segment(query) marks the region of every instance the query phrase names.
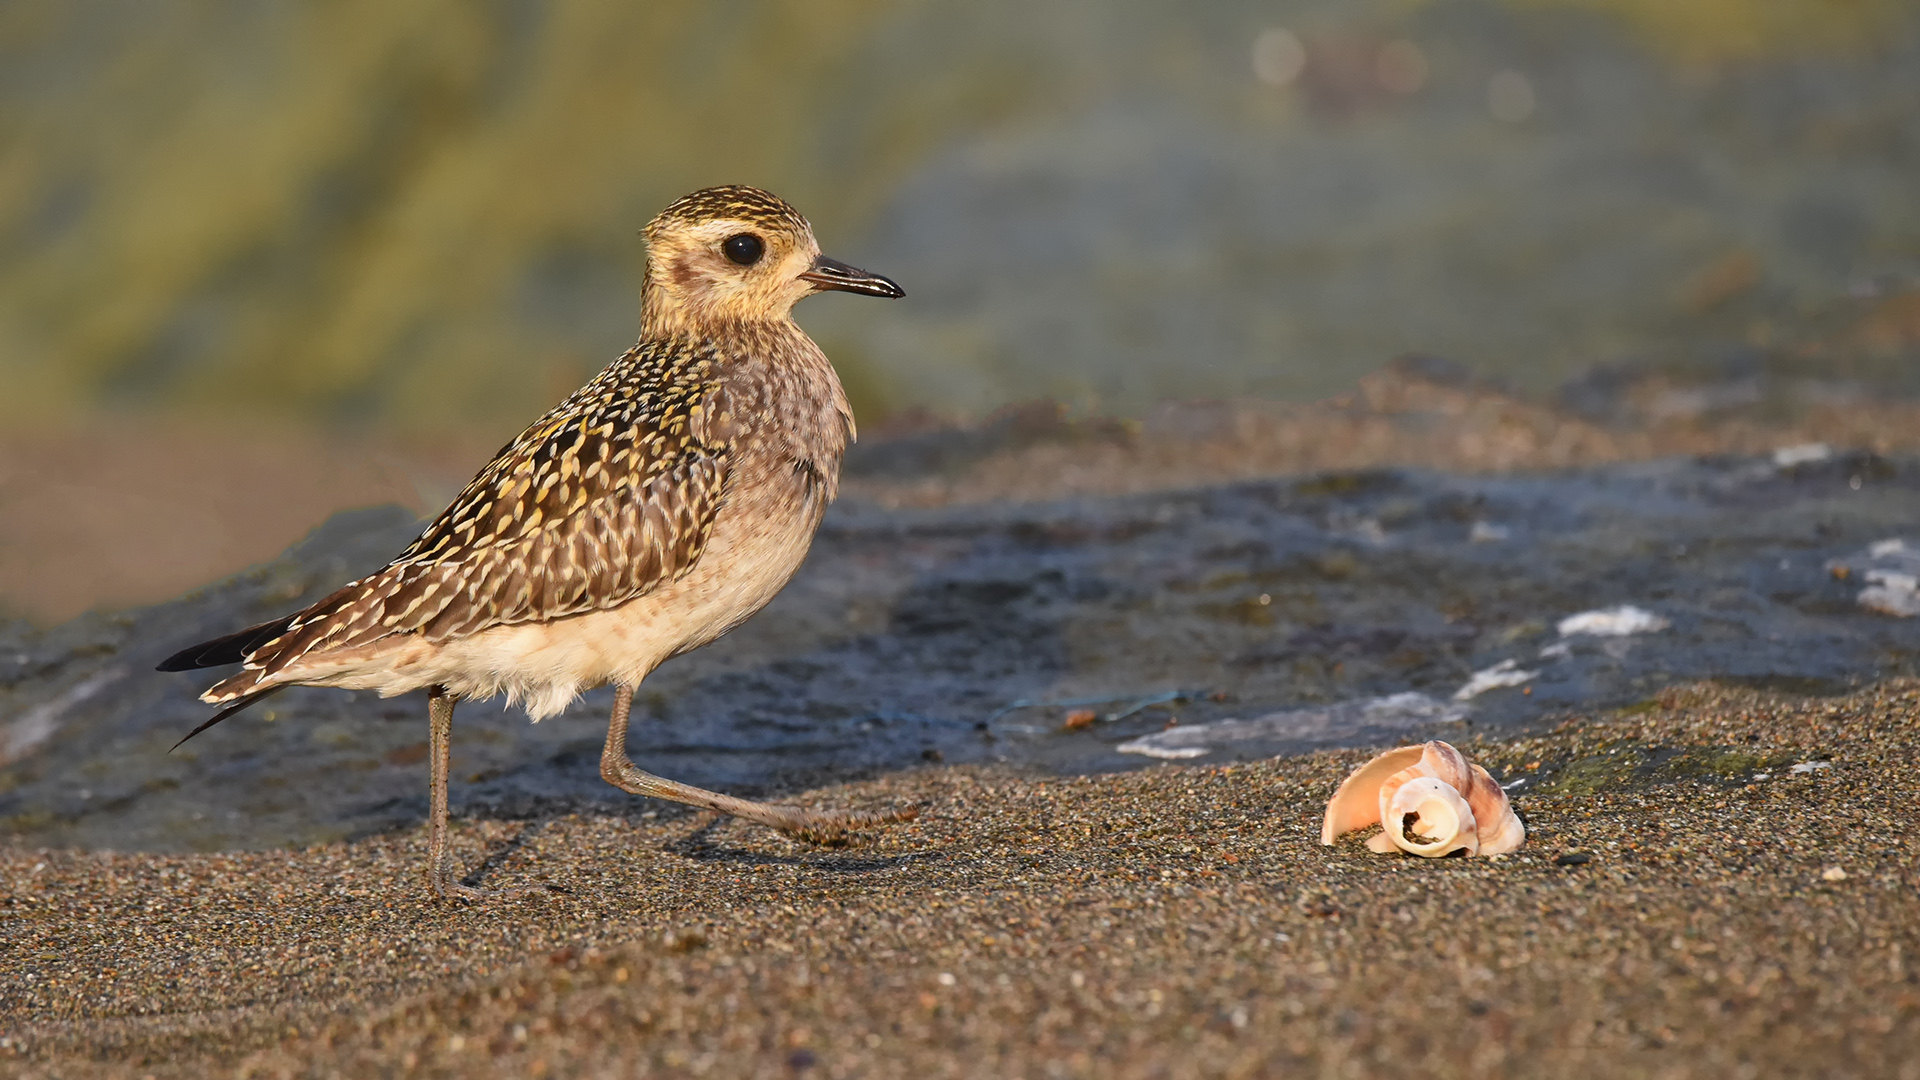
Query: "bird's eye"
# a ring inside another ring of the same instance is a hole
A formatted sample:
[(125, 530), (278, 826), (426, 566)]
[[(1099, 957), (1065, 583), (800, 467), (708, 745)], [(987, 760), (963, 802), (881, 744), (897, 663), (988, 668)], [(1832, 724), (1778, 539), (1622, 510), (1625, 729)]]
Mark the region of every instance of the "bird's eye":
[(731, 262), (743, 266), (754, 265), (764, 254), (764, 243), (760, 237), (751, 233), (741, 233), (728, 238), (722, 244), (723, 253)]

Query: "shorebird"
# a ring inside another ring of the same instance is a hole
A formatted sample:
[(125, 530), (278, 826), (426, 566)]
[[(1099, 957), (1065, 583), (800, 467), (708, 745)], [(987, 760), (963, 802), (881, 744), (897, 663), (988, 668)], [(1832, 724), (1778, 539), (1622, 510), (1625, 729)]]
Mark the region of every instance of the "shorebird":
[(828, 813), (740, 799), (657, 777), (634, 766), (625, 748), (633, 690), (660, 662), (715, 640), (766, 605), (797, 570), (836, 491), (841, 457), (856, 433), (851, 410), (829, 359), (790, 317), (796, 301), (826, 289), (895, 299), (904, 293), (892, 280), (822, 255), (808, 222), (784, 200), (749, 186), (699, 190), (671, 204), (644, 229), (647, 247), (639, 343), (503, 448), (405, 550), (379, 571), (347, 584), (301, 611), (187, 648), (158, 665), (165, 672), (241, 663), (242, 670), (210, 687), (200, 700), (224, 707), (187, 739), (284, 687), (298, 685), (377, 690), (382, 697), (426, 689), (430, 725), (429, 883), (436, 896), (475, 899), (491, 893), (461, 881), (446, 845), (450, 730), (455, 701), (506, 694), (536, 721), (560, 713), (581, 691), (612, 682), (617, 691), (601, 762), (602, 777), (626, 791), (720, 811), (814, 842), (836, 842), (850, 830), (911, 818), (913, 808), (886, 813)]

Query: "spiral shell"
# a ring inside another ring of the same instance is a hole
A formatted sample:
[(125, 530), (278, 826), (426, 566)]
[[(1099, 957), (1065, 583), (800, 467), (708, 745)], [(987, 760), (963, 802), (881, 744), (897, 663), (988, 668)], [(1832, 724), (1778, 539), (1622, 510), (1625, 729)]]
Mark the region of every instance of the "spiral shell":
[(1328, 803), (1321, 842), (1331, 846), (1339, 835), (1380, 823), (1384, 832), (1368, 840), (1369, 849), (1383, 853), (1397, 849), (1428, 857), (1440, 857), (1460, 850), (1469, 855), (1502, 855), (1518, 849), (1526, 838), (1524, 826), (1512, 810), (1506, 793), (1482, 767), (1471, 763), (1454, 747), (1438, 740), (1423, 745), (1402, 747), (1381, 754), (1348, 776)]

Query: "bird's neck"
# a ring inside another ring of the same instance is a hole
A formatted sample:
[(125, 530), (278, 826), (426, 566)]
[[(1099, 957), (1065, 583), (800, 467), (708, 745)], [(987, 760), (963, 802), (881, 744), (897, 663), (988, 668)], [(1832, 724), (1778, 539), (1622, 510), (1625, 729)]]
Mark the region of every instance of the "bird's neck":
[(697, 330), (693, 313), (667, 290), (655, 285), (650, 279), (643, 282), (641, 293), (641, 340), (658, 339), (680, 339), (694, 337)]
[(784, 384), (783, 393), (815, 401), (831, 419), (822, 430), (818, 442), (836, 462), (845, 445), (857, 436), (853, 415), (834, 367), (819, 347), (788, 314), (752, 319), (714, 318), (665, 297), (663, 289), (643, 286), (642, 342), (657, 341), (720, 354), (735, 362), (746, 361)]
[(758, 335), (798, 332), (797, 324), (792, 321), (790, 309), (754, 311), (749, 318), (738, 313), (739, 305), (690, 304), (683, 296), (648, 279), (643, 282), (641, 293), (641, 339), (691, 339), (723, 337), (737, 331)]

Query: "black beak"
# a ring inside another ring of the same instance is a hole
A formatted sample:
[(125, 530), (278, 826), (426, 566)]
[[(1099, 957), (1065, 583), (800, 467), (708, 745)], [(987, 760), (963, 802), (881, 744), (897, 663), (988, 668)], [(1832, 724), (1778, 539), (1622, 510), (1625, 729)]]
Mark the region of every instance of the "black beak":
[(887, 277), (860, 269), (823, 255), (815, 259), (810, 270), (801, 274), (801, 278), (812, 283), (817, 291), (835, 290), (888, 298), (904, 297), (904, 291), (894, 282)]

